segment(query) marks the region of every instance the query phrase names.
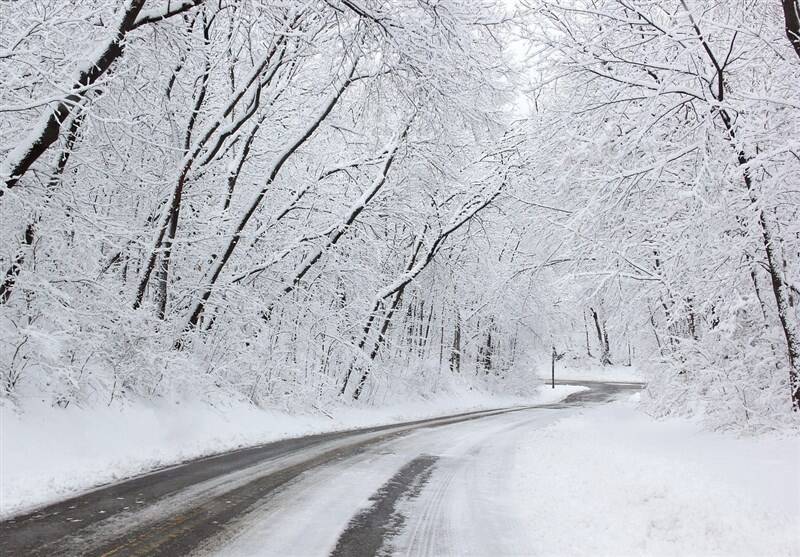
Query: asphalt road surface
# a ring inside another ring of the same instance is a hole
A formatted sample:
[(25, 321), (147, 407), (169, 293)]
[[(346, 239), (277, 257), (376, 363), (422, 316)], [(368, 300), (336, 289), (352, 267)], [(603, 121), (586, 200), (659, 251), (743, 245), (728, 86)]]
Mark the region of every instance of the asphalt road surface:
[[(434, 515), (452, 478), (477, 454), (476, 447), (515, 428), (538, 427), (584, 405), (603, 403), (641, 388), (640, 384), (574, 381), (591, 389), (570, 395), (562, 403), (474, 412), (430, 420), (289, 439), (188, 462), (110, 485), (0, 523), (0, 556), (71, 555), (92, 556), (265, 555), (296, 555), (373, 556), (401, 548), (404, 554), (437, 556), (448, 541), (446, 528), (434, 526)], [(394, 539), (400, 531), (411, 532), (399, 546)], [(464, 498), (463, 505), (469, 507), (469, 488), (456, 495)], [(417, 507), (408, 503), (420, 499)]]

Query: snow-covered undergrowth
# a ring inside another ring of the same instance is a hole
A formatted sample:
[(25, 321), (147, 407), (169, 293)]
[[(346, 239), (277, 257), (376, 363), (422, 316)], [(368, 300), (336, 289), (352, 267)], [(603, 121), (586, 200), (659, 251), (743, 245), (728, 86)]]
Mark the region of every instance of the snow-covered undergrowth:
[(755, 332), (746, 342), (741, 338), (716, 334), (702, 341), (687, 341), (680, 344), (680, 352), (667, 359), (653, 364), (643, 402), (653, 416), (700, 416), (708, 428), (753, 433), (776, 431), (800, 431), (800, 412), (793, 412), (791, 407), (789, 373), (782, 361), (783, 355), (778, 352), (776, 340)]
[[(618, 382), (645, 382), (645, 375), (640, 368), (632, 366), (618, 365), (603, 366), (596, 362), (588, 361), (581, 361), (575, 362), (562, 360), (555, 363), (555, 380), (584, 380)], [(546, 380), (550, 380), (552, 371), (550, 362), (540, 361), (536, 366), (537, 375)]]
[[(750, 346), (718, 335), (705, 344), (691, 341), (676, 344), (680, 350), (672, 358), (656, 357), (631, 365), (601, 365), (597, 360), (577, 357), (556, 361), (555, 380), (586, 380), (620, 382), (641, 382), (647, 385), (641, 401), (641, 408), (653, 417), (697, 417), (709, 430), (729, 430), (744, 434), (757, 434), (773, 432), (800, 433), (800, 414), (791, 410), (787, 372), (776, 355), (767, 351), (753, 338)], [(551, 362), (548, 354), (539, 354), (529, 358), (529, 364), (543, 380), (549, 381), (551, 376)]]
[(508, 491), (515, 509), (539, 555), (610, 555), (777, 556), (797, 555), (800, 542), (800, 440), (796, 437), (766, 436), (756, 438), (704, 431), (698, 422), (676, 418), (655, 421), (635, 409), (633, 403), (593, 407), (547, 427), (529, 430), (514, 456), (512, 476), (518, 487)]
[(467, 411), (555, 401), (581, 389), (574, 386), (559, 386), (555, 389), (529, 387), (527, 395), (505, 396), (453, 384), (449, 389), (427, 399), (417, 398), (374, 406), (355, 407), (342, 405), (290, 414), (284, 411), (262, 409), (247, 402), (230, 400), (214, 405), (190, 399), (149, 401), (118, 406), (82, 409), (71, 405), (66, 409), (29, 402), (23, 414), (11, 406), (0, 407), (0, 516), (12, 514), (24, 509), (62, 498), (88, 488), (201, 456), (285, 438), (314, 433), (392, 423)]

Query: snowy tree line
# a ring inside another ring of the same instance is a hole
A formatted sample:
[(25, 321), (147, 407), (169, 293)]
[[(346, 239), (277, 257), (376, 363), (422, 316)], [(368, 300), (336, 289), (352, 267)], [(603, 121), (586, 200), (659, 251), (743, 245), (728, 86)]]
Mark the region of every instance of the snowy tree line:
[(372, 365), (380, 357), (380, 370), (420, 369), (420, 362), (437, 361), (457, 373), (512, 365), (514, 341), (504, 340), (491, 322), (497, 295), (482, 309), (482, 288), (458, 275), (473, 275), (481, 265), (477, 217), (491, 206), (519, 170), (519, 131), (508, 121), (509, 92), (498, 29), (505, 25), (503, 12), (490, 5), (476, 11), (473, 1), (435, 6), (415, 2), (363, 5), (346, 1), (261, 3), (248, 1), (30, 2), (25, 10), (4, 2), (2, 141), (3, 278), (3, 389), (12, 398), (25, 390), (45, 393), (61, 405), (158, 394), (176, 388), (222, 389), (261, 403), (294, 395), (313, 400), (338, 395), (355, 398), (392, 378)]
[(266, 2), (243, 0), (32, 0), (0, 3), (0, 195), (0, 367), (3, 396), (10, 401), (35, 396), (57, 405), (110, 403), (177, 392), (246, 398), (257, 404), (323, 404), (336, 398), (382, 401), (402, 391), (431, 392), (453, 381), (524, 384), (533, 354), (564, 353), (568, 362), (636, 365), (653, 371), (646, 404), (655, 412), (703, 411), (719, 425), (746, 424), (759, 429), (792, 419), (791, 405), (800, 402), (798, 307), (798, 128), (800, 51), (796, 2), (675, 0), (529, 0), (515, 3), (486, 0), (335, 0)]
[(627, 359), (628, 338), (640, 346), (649, 345), (655, 372), (648, 391), (652, 408), (660, 412), (704, 410), (719, 424), (747, 423), (757, 429), (791, 417), (790, 407), (800, 408), (798, 299), (800, 238), (797, 128), (800, 104), (797, 11), (796, 2), (748, 2), (580, 0), (528, 3), (527, 31), (540, 72), (534, 82), (538, 116), (560, 126), (549, 139), (562, 142), (565, 156), (555, 161), (548, 203), (570, 211), (549, 217), (569, 238), (556, 252), (562, 266), (570, 266), (572, 276), (583, 276), (584, 292), (578, 296), (600, 311), (618, 340), (615, 358)]

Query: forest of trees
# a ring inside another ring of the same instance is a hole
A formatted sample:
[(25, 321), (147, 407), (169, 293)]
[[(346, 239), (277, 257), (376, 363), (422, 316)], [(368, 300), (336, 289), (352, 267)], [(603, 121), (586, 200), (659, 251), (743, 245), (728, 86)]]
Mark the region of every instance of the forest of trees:
[(278, 407), (325, 405), (335, 400), (379, 403), (404, 392), (429, 393), (457, 382), (515, 388), (531, 380), (530, 368), (555, 347), (573, 365), (633, 365), (645, 371), (650, 385), (643, 403), (655, 414), (702, 412), (714, 427), (765, 429), (796, 422), (800, 405), (800, 34), (797, 0), (517, 0), (82, 0), (0, 1), (0, 398), (13, 405), (32, 397), (57, 406), (115, 404), (179, 393), (199, 399), (232, 397)]

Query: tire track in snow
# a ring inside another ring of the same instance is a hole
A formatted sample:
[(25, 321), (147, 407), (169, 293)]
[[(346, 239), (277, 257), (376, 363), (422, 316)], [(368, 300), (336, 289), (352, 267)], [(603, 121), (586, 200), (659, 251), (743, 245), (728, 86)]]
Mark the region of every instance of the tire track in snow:
[(0, 555), (134, 555), (143, 551), (148, 555), (185, 555), (206, 540), (224, 531), (230, 521), (250, 511), (279, 488), (312, 468), (355, 454), (367, 447), (423, 428), (440, 426), (522, 411), (530, 406), (462, 413), (452, 416), (285, 440), (202, 459), (171, 467), (98, 489), (68, 500), (0, 522)]
[(387, 542), (402, 527), (405, 517), (397, 511), (400, 501), (416, 498), (430, 476), (439, 457), (428, 455), (421, 455), (404, 466), (370, 498), (372, 505), (355, 516), (340, 537), (330, 557), (364, 557), (384, 554)]
[[(501, 480), (492, 483), (499, 495), (505, 492), (498, 483), (502, 482), (511, 463), (508, 459), (510, 452), (506, 448), (512, 446), (516, 440), (515, 432), (532, 427), (540, 428), (560, 419), (564, 414), (559, 411), (543, 415), (525, 416), (484, 432), (467, 443), (460, 443), (449, 450), (447, 459), (442, 459), (422, 491), (416, 499), (408, 501), (400, 511), (412, 518), (392, 542), (392, 555), (414, 557), (433, 557), (471, 555), (513, 555), (517, 553), (506, 547), (502, 532), (512, 528), (513, 516), (493, 516), (491, 505), (487, 507), (480, 503), (484, 494), (479, 488), (486, 485), (487, 468), (479, 463), (491, 462), (494, 475)], [(464, 524), (480, 525), (498, 535), (491, 537), (491, 546), (479, 550), (464, 544), (464, 537), (470, 538), (469, 532), (462, 532)], [(490, 455), (484, 458), (484, 452)]]
[[(621, 391), (630, 390), (631, 386), (585, 382), (593, 390), (579, 399), (568, 398), (562, 403), (464, 413), (454, 416), (285, 440), (185, 463), (104, 487), (59, 503), (0, 522), (0, 555), (183, 555), (221, 534), (229, 534), (231, 523), (259, 508), (303, 474), (345, 461), (360, 460), (378, 445), (403, 448), (393, 462), (425, 454), (439, 454), (443, 446), (447, 455), (465, 457), (465, 448), (481, 444), (492, 429), (490, 420), (477, 428), (469, 428), (466, 422), (494, 417), (502, 422), (515, 413), (535, 409), (560, 409), (606, 400)], [(443, 437), (428, 429), (461, 423), (466, 427), (453, 429)], [(351, 511), (341, 508), (343, 528)], [(381, 484), (377, 482), (365, 493), (363, 501)], [(397, 468), (380, 471), (386, 473), (379, 481), (390, 477)], [(334, 543), (341, 530), (334, 530), (329, 543)], [(292, 511), (295, 502), (290, 502), (281, 512)], [(260, 541), (258, 555), (264, 555), (264, 540)]]

